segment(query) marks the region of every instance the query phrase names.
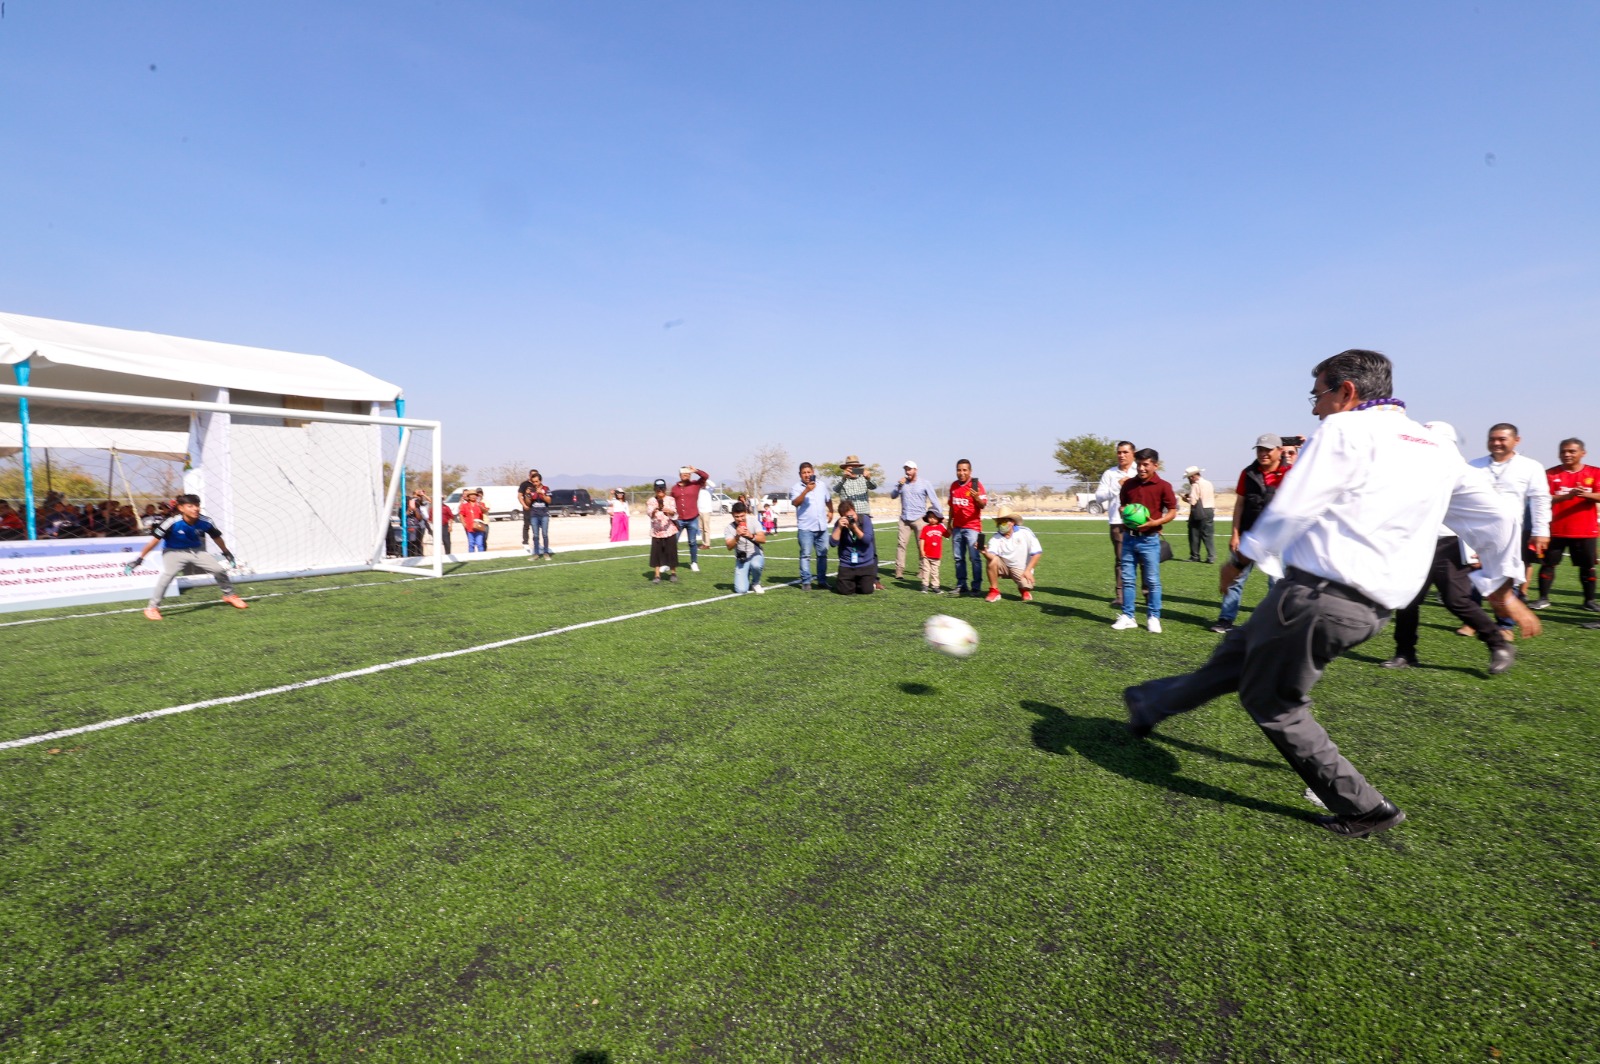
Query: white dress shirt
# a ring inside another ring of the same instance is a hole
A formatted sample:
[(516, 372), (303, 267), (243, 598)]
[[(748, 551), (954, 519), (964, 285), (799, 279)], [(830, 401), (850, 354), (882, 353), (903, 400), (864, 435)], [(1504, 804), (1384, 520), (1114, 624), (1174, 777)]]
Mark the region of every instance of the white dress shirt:
[(1470, 461), (1473, 467), (1486, 470), (1497, 491), (1515, 498), (1517, 516), (1520, 523), (1524, 504), (1531, 510), (1531, 526), (1526, 534), (1531, 537), (1548, 537), (1551, 514), (1551, 500), (1545, 468), (1533, 458), (1514, 453), (1506, 463), (1496, 463), (1487, 455)]
[(1131, 464), (1126, 470), (1116, 467), (1109, 468), (1101, 477), (1094, 497), (1106, 507), (1109, 525), (1123, 525), (1121, 514), (1120, 493), (1123, 482), (1137, 474), (1137, 464)]
[(1253, 528), (1241, 537), (1239, 550), (1272, 577), (1282, 577), (1287, 566), (1350, 586), (1391, 610), (1407, 605), (1424, 583), (1435, 553), (1437, 528), (1444, 523), (1479, 555), (1483, 568), (1471, 577), (1483, 594), (1523, 576), (1517, 514), (1485, 473), (1468, 465), (1454, 445), (1408, 417), (1401, 408), (1390, 406), (1331, 414), (1301, 451), (1298, 460)]

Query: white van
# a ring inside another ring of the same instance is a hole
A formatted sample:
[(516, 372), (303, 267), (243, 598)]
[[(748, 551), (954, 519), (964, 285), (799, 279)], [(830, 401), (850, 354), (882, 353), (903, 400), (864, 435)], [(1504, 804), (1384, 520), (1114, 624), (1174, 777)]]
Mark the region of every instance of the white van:
[[(471, 490), (482, 491), (483, 502), (489, 513), (489, 520), (494, 521), (521, 520), (523, 515), (516, 486), (506, 485), (486, 485), (479, 487), (473, 486)], [(458, 510), (463, 495), (467, 489), (463, 488), (453, 492), (444, 500), (454, 511)]]

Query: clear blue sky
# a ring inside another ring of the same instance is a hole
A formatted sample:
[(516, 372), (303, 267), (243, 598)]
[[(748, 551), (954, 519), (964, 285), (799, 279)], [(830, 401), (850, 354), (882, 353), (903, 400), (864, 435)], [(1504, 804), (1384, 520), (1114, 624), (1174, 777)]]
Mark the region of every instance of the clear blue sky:
[(1559, 437), (1585, 435), (1600, 454), (1595, 378), (1600, 328), (1600, 5), (1578, 4), (1309, 2), (1096, 4), (337, 2), (6, 0), (0, 27), (0, 141), (5, 147), (0, 310), (331, 355), (404, 386), (413, 414), (447, 422), (448, 458), (477, 468), (520, 458), (550, 473), (656, 473), (693, 461), (722, 476), (763, 442), (818, 461), (857, 452), (890, 468), (911, 456), (939, 475), (963, 455), (990, 481), (1060, 482), (1050, 457), (1055, 438), (1088, 431), (1156, 446), (1173, 472), (1192, 461), (1229, 480), (1260, 430), (1310, 431), (1308, 367), (1347, 346), (1377, 347), (1397, 360), (1397, 390), (1418, 416), (1455, 421), (1478, 449), (1491, 421), (1519, 422), (1527, 451), (1553, 465)]

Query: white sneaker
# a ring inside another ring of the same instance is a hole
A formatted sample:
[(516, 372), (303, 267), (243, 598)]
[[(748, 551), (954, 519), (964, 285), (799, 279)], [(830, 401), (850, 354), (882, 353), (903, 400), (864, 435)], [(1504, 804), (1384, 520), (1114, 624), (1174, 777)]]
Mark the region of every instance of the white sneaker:
[(1162, 630), (1160, 619), (1155, 617), (1149, 617), (1147, 623), (1148, 631), (1152, 633), (1160, 634)]
[(1126, 614), (1119, 614), (1112, 626), (1114, 630), (1125, 630), (1137, 628), (1137, 623), (1133, 617)]
[(698, 572), (700, 571), (697, 563), (692, 562), (690, 566), (690, 570), (694, 572)]
[(757, 594), (765, 594), (765, 587), (761, 585), (757, 584), (752, 589), (753, 592)]

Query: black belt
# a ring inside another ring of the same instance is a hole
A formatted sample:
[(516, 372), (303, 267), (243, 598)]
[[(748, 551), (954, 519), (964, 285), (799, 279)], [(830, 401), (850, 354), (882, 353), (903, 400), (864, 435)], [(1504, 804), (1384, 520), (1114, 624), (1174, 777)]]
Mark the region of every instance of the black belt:
[(1386, 614), (1390, 610), (1354, 588), (1336, 581), (1290, 566), (1286, 571), (1285, 580), (1313, 588), (1319, 592), (1362, 604)]

